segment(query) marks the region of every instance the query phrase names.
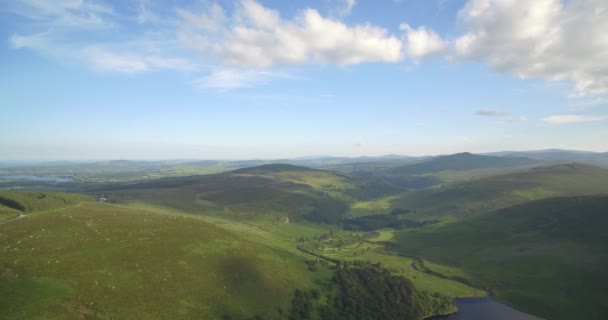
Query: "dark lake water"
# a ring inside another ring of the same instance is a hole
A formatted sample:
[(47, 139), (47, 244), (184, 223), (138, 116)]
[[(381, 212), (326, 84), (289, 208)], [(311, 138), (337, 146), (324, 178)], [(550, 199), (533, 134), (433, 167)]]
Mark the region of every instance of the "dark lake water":
[(542, 320), (542, 319), (516, 310), (508, 306), (489, 298), (464, 298), (460, 299), (456, 299), (455, 303), (458, 309), (458, 313), (447, 316), (435, 316), (428, 319), (434, 320), (446, 319), (453, 320)]
[(2, 178), (12, 180), (24, 180), (28, 181), (45, 182), (73, 182), (74, 180), (73, 178), (65, 177), (43, 176), (27, 175), (9, 175), (5, 176), (0, 176), (0, 178)]

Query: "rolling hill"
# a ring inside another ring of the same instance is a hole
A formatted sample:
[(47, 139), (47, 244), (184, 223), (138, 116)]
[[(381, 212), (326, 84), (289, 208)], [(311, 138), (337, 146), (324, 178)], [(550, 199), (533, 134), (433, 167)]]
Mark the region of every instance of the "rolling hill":
[(420, 162), (408, 164), (392, 168), (388, 170), (389, 173), (397, 175), (417, 175), (441, 172), (442, 171), (455, 171), (481, 169), (500, 168), (509, 168), (530, 165), (538, 163), (536, 160), (524, 157), (500, 157), (477, 155), (465, 152), (451, 155), (437, 157)]
[(29, 192), (7, 191), (0, 191), (0, 224), (13, 220), (19, 219), (24, 214), (29, 213), (46, 212), (68, 207), (77, 206), (83, 203), (91, 202), (95, 201), (94, 197), (86, 195), (68, 193), (50, 192)]
[(604, 268), (608, 261), (608, 196), (587, 196), (551, 198), (535, 201), (499, 210), (485, 215), (432, 226), (422, 229), (395, 232), (400, 254), (422, 257), (437, 263), (457, 266), (464, 270), (468, 280), (482, 286), (491, 288), (496, 297), (523, 310), (551, 319), (603, 319), (608, 311), (608, 271)]
[(227, 319), (249, 319), (257, 314), (266, 317), (277, 317), (277, 307), (288, 312), (293, 289), (309, 290), (318, 287), (316, 281), (327, 281), (331, 275), (330, 271), (322, 267), (317, 273), (308, 271), (301, 255), (249, 241), (234, 233), (198, 219), (158, 214), (143, 210), (98, 203), (89, 203), (84, 205), (31, 216), (0, 225), (0, 293), (3, 298), (0, 302), (1, 319)]
[[(328, 229), (294, 224), (273, 226), (275, 232), (254, 225), (213, 219), (206, 219), (152, 206), (89, 202), (83, 202), (76, 205), (30, 213), (0, 225), (0, 319), (149, 319), (272, 320), (355, 319), (371, 318), (417, 320), (430, 315), (454, 310), (449, 297), (439, 293), (420, 290), (400, 273), (363, 261), (340, 261), (309, 254), (295, 246), (296, 237), (309, 236), (316, 237)], [(12, 199), (27, 199), (31, 207), (42, 208), (48, 205), (43, 198), (12, 194)], [(425, 286), (449, 284), (447, 291), (473, 291), (441, 279), (429, 281), (426, 277)], [(283, 172), (284, 168), (258, 168), (254, 170)]]
[(96, 189), (91, 192), (113, 192), (121, 201), (130, 200), (144, 201), (193, 213), (216, 214), (240, 219), (275, 218), (294, 220), (307, 219), (317, 222), (338, 223), (348, 211), (350, 203), (359, 200), (365, 200), (398, 193), (404, 191), (399, 188), (378, 180), (366, 179), (346, 174), (332, 172), (285, 164), (273, 164), (242, 169), (220, 174), (160, 179), (148, 182), (110, 185), (102, 189)]
[(517, 151), (504, 151), (484, 154), (490, 156), (513, 157), (526, 157), (534, 159), (552, 161), (565, 161), (588, 160), (608, 157), (608, 153), (601, 153), (585, 151), (568, 150), (558, 149), (547, 149), (545, 150)]
[(475, 180), (454, 184), (431, 190), (426, 190), (407, 193), (391, 202), (391, 206), (415, 211), (417, 212), (409, 217), (421, 219), (435, 218), (444, 219), (459, 219), (471, 215), (489, 212), (493, 210), (540, 199), (559, 196), (569, 196), (603, 194), (608, 194), (608, 170), (592, 166), (580, 164), (564, 164), (545, 167), (539, 167), (517, 172), (483, 178)]

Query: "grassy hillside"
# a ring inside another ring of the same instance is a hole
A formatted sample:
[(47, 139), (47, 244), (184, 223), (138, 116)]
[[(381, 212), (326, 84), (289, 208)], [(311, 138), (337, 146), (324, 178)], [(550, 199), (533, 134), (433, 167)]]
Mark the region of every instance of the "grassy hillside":
[(358, 199), (371, 199), (403, 191), (389, 184), (376, 180), (359, 178), (343, 174), (283, 164), (274, 164), (238, 170), (214, 175), (159, 179), (150, 182), (110, 186), (106, 188), (117, 194), (120, 199), (145, 201), (174, 208), (187, 212), (213, 214), (242, 219), (277, 218), (295, 220), (306, 219), (319, 222), (338, 223), (348, 211), (349, 205)]
[(401, 175), (410, 175), (434, 173), (451, 170), (466, 170), (477, 169), (514, 167), (534, 164), (539, 162), (530, 158), (520, 157), (500, 157), (477, 155), (469, 153), (461, 153), (453, 155), (441, 156), (424, 161), (396, 167), (389, 170), (390, 173)]
[(587, 196), (544, 199), (504, 209), (485, 215), (433, 226), (422, 229), (395, 232), (401, 254), (412, 256), (419, 256), (437, 263), (451, 265), (462, 269), (469, 280), (493, 290), (496, 297), (522, 310), (552, 319), (603, 319), (608, 311), (608, 271), (604, 268), (608, 262), (608, 196)]
[(0, 205), (21, 212), (32, 212), (52, 210), (78, 204), (82, 202), (90, 202), (95, 200), (94, 197), (84, 195), (76, 194), (52, 192), (29, 192), (7, 191), (0, 191)]
[(409, 216), (410, 218), (423, 219), (435, 218), (444, 219), (456, 219), (538, 199), (560, 196), (566, 196), (608, 194), (608, 170), (581, 164), (565, 164), (546, 167), (535, 168), (524, 171), (496, 176), (455, 184), (432, 190), (427, 190), (407, 193), (403, 196), (392, 200), (391, 207), (397, 207), (417, 211)]
[[(0, 319), (253, 319), (315, 319), (330, 318), (369, 319), (368, 315), (379, 314), (376, 306), (383, 305), (381, 319), (416, 320), (428, 315), (453, 311), (450, 296), (476, 296), (484, 294), (457, 282), (431, 276), (412, 267), (411, 260), (393, 255), (383, 254), (383, 245), (369, 242), (355, 233), (340, 231), (327, 225), (271, 222), (240, 223), (216, 217), (187, 215), (182, 212), (142, 203), (126, 205), (94, 202), (84, 202), (77, 205), (32, 214), (0, 224)], [(321, 238), (327, 253), (318, 247), (312, 255), (299, 247)], [(398, 295), (379, 295), (393, 290)], [(362, 301), (375, 301), (363, 306)]]
[(277, 315), (278, 306), (288, 311), (292, 291), (297, 288), (304, 290), (317, 288), (316, 281), (326, 281), (332, 274), (322, 267), (316, 272), (307, 271), (304, 257), (292, 253), (246, 240), (234, 233), (197, 219), (156, 214), (141, 210), (97, 203), (92, 203), (29, 217), (0, 225), (0, 300), (1, 319), (12, 319), (221, 319), (225, 314), (239, 320), (258, 314), (269, 317)]

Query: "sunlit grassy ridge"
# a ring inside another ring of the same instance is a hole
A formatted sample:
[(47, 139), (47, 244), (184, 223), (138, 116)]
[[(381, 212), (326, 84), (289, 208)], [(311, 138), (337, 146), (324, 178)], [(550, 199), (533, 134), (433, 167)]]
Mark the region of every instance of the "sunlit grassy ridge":
[(608, 194), (608, 170), (581, 164), (566, 164), (546, 167), (541, 167), (518, 172), (483, 178), (467, 182), (455, 184), (436, 189), (406, 193), (401, 197), (392, 201), (391, 206), (413, 210), (417, 212), (408, 216), (413, 218), (424, 219), (435, 217), (442, 219), (458, 219), (464, 217), (531, 201), (550, 197), (561, 196)]
[[(395, 232), (400, 252), (405, 255), (423, 257), (437, 263), (457, 267), (466, 272), (463, 276), (480, 285), (492, 288), (497, 297), (521, 309), (552, 319), (601, 319), (608, 311), (608, 289), (604, 284), (608, 283), (608, 273), (605, 268), (608, 258), (606, 247), (608, 243), (608, 196), (588, 196), (544, 199), (504, 209), (485, 215), (433, 226), (422, 229)], [(443, 269), (431, 265), (430, 268), (442, 273)]]
[(539, 161), (524, 157), (499, 157), (479, 155), (468, 153), (460, 153), (446, 156), (440, 156), (432, 159), (404, 165), (392, 168), (388, 171), (394, 174), (421, 174), (432, 173), (451, 170), (455, 171), (477, 169), (496, 168), (502, 168), (522, 166), (538, 163)]

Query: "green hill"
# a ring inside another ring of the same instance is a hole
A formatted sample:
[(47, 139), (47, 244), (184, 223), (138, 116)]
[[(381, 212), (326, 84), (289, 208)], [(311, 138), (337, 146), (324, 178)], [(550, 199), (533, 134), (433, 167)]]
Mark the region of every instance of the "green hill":
[[(380, 318), (385, 319), (416, 320), (429, 315), (453, 310), (450, 297), (434, 292), (419, 291), (411, 281), (380, 265), (363, 262), (343, 262), (310, 254), (298, 249), (294, 242), (297, 236), (305, 235), (314, 237), (325, 229), (297, 224), (274, 226), (276, 233), (252, 224), (244, 224), (216, 219), (217, 225), (196, 217), (151, 206), (127, 206), (109, 203), (87, 202), (48, 211), (42, 211), (0, 224), (0, 319), (150, 319), (271, 320), (364, 319)], [(381, 313), (376, 309), (382, 305)]]
[(441, 172), (442, 171), (453, 171), (495, 168), (508, 168), (529, 165), (537, 163), (539, 161), (524, 157), (500, 157), (477, 155), (469, 153), (460, 153), (452, 155), (441, 156), (420, 162), (403, 165), (390, 169), (389, 173), (400, 175), (416, 175)]
[(314, 282), (329, 280), (330, 274), (326, 268), (313, 273), (307, 270), (304, 257), (277, 248), (273, 248), (246, 240), (234, 233), (197, 219), (157, 214), (141, 210), (100, 203), (91, 203), (24, 218), (0, 225), (0, 287), (2, 319), (218, 319), (226, 316), (241, 320), (259, 314), (268, 317), (277, 315), (277, 308), (289, 309), (292, 291), (297, 288), (304, 290), (319, 288)]
[(91, 202), (95, 200), (93, 197), (78, 194), (51, 192), (28, 192), (6, 191), (0, 191), (0, 205), (17, 211), (29, 213), (29, 212), (46, 211), (65, 207), (75, 205), (82, 202)]
[(409, 217), (421, 219), (435, 218), (446, 219), (457, 219), (534, 200), (559, 196), (569, 196), (603, 194), (608, 194), (608, 170), (592, 166), (579, 164), (565, 164), (546, 167), (540, 167), (518, 172), (483, 178), (476, 180), (450, 185), (436, 189), (412, 192), (406, 194), (392, 202), (391, 206), (417, 211)]
[(552, 319), (603, 319), (608, 311), (608, 272), (605, 268), (608, 262), (608, 196), (587, 196), (544, 199), (499, 210), (485, 215), (419, 229), (395, 232), (400, 252), (405, 255), (422, 257), (437, 263), (457, 266), (465, 271), (468, 280), (493, 290), (496, 297), (522, 310)]
[(337, 173), (284, 164), (274, 164), (242, 169), (220, 174), (160, 179), (148, 182), (117, 185), (111, 185), (95, 192), (114, 192), (122, 200), (131, 200), (144, 201), (193, 213), (217, 214), (222, 216), (243, 219), (271, 218), (288, 218), (292, 220), (306, 219), (318, 222), (338, 223), (348, 211), (350, 203), (359, 200), (364, 200), (399, 193), (401, 189), (378, 180), (360, 178), (341, 173)]

